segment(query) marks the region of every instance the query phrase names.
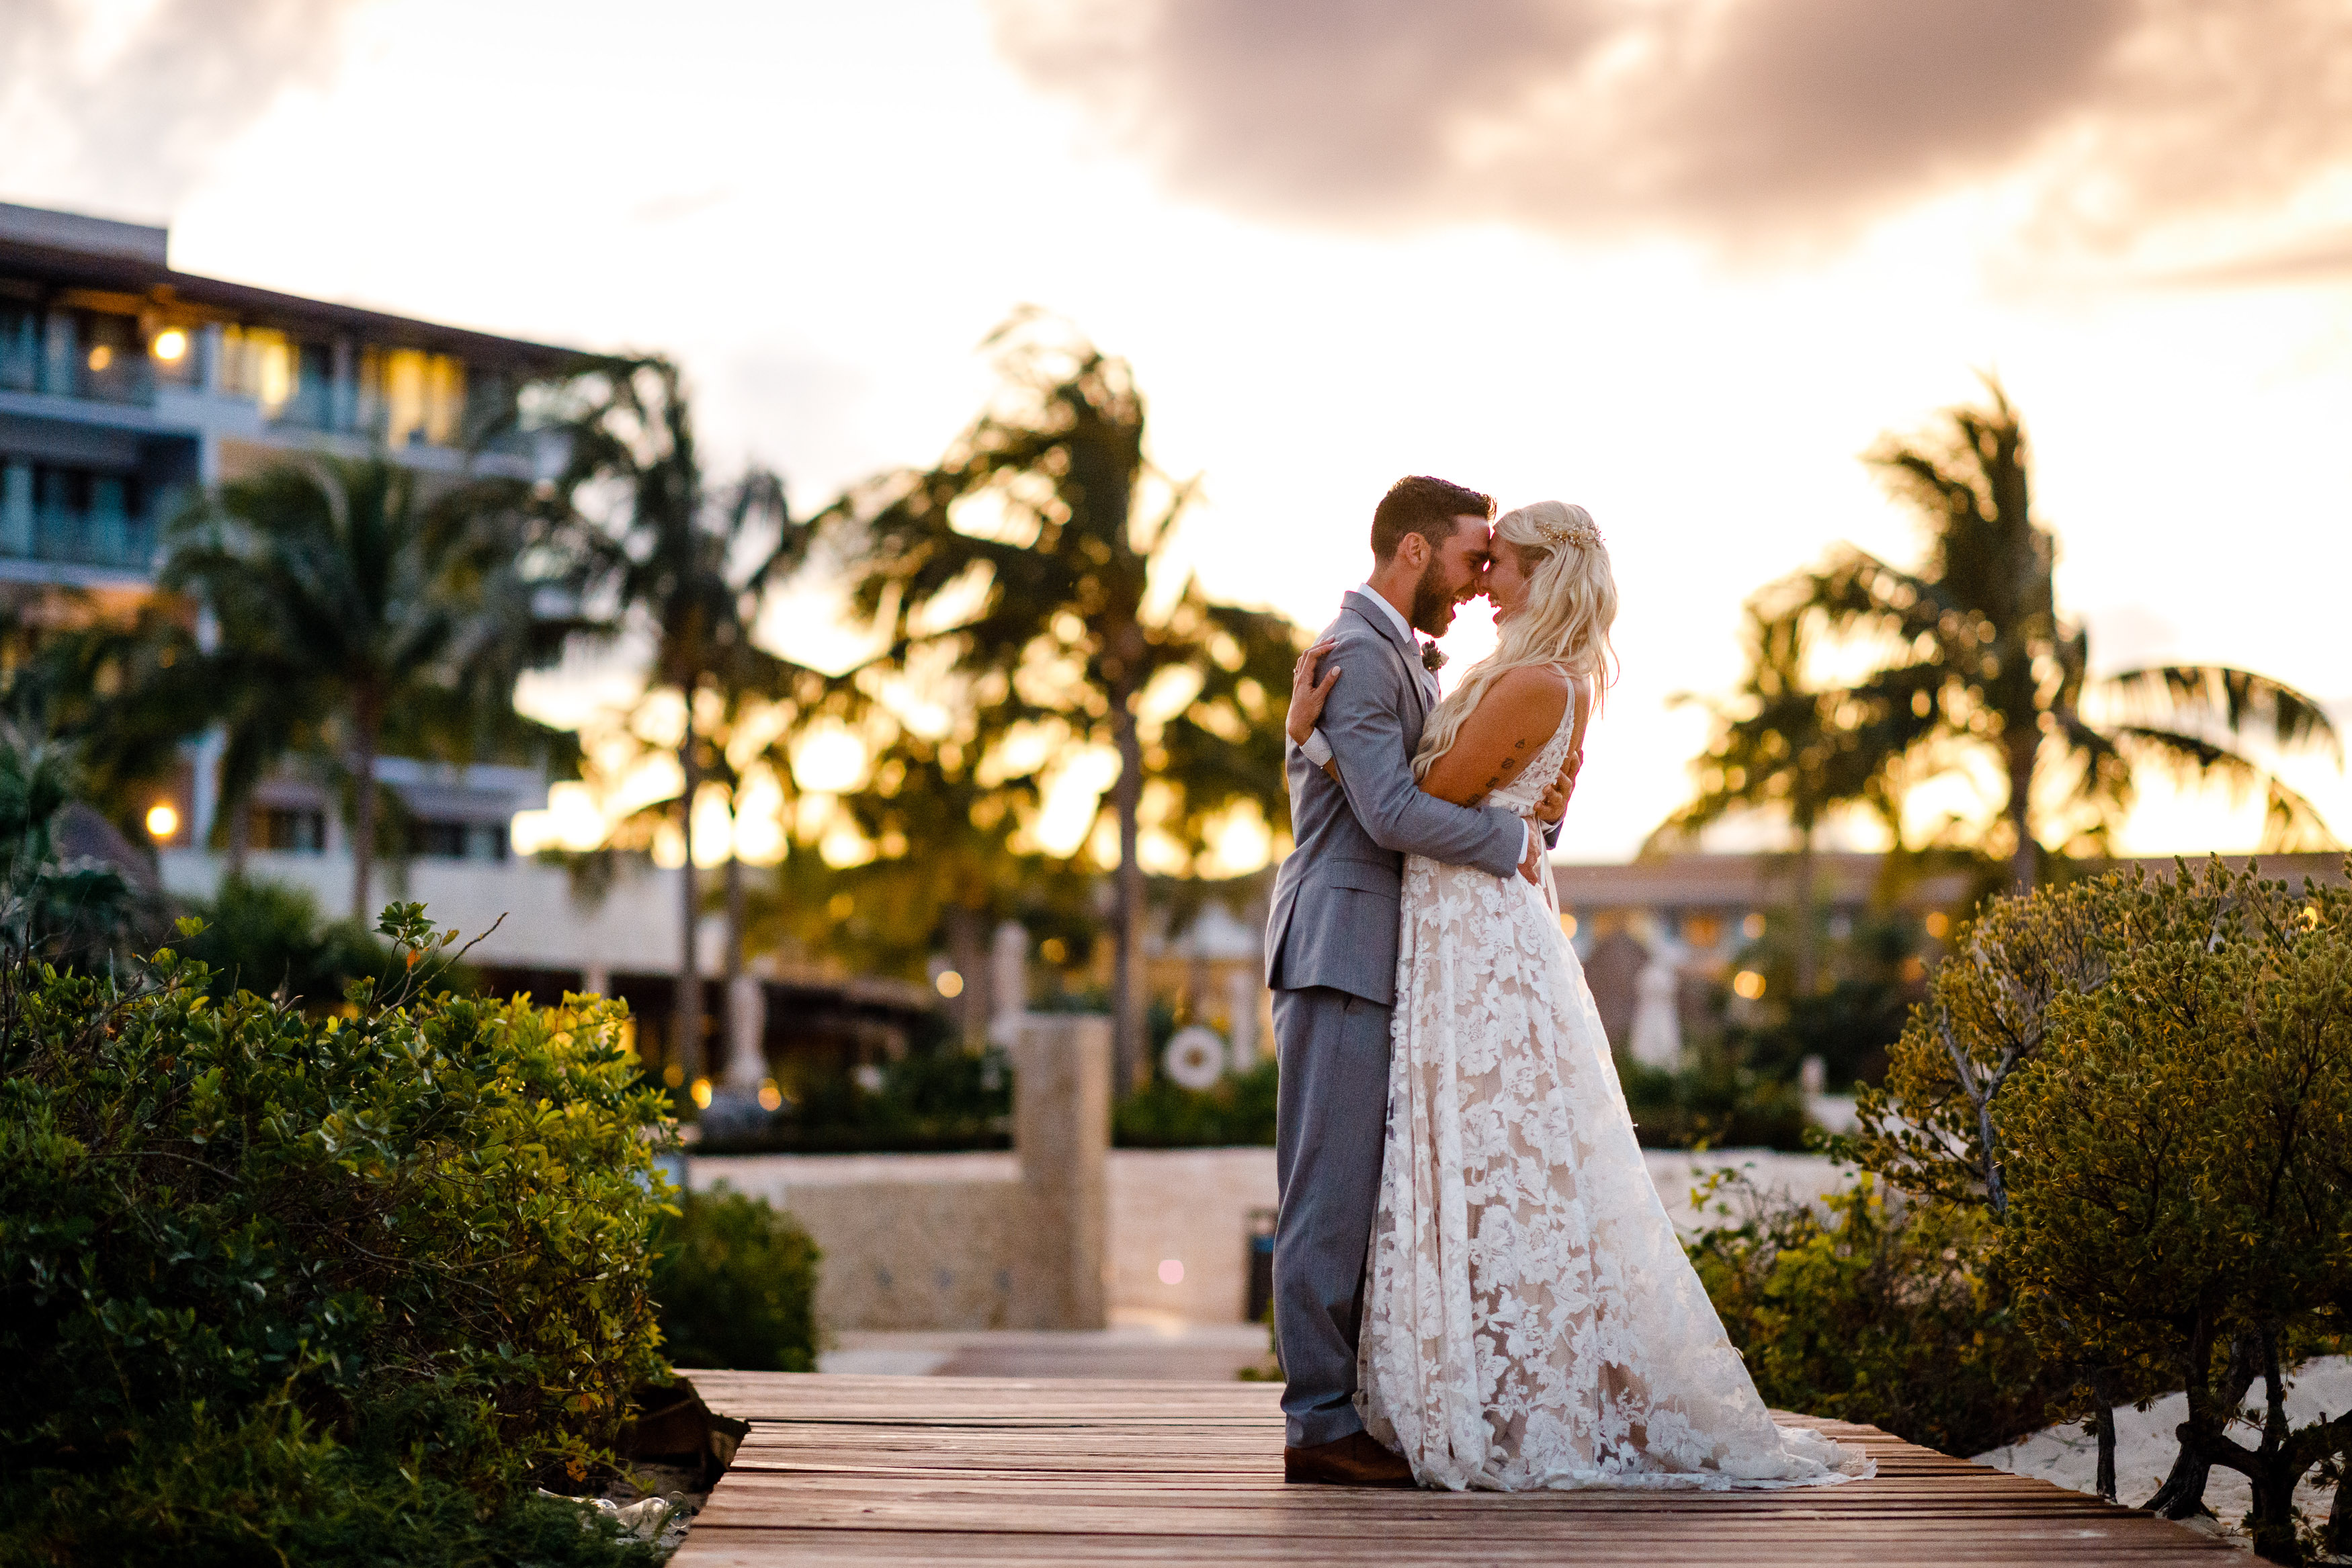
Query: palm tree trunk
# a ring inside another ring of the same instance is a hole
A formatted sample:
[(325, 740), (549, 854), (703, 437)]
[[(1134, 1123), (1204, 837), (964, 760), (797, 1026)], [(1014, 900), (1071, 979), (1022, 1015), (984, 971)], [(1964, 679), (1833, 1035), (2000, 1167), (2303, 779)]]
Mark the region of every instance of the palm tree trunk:
[(693, 852), (693, 807), (700, 781), (692, 726), (692, 691), (688, 690), (687, 732), (678, 747), (684, 784), (681, 804), (681, 828), (685, 852), (678, 875), (682, 926), (680, 959), (674, 1002), (671, 1059), (680, 1067), (689, 1083), (705, 1075), (701, 979), (697, 955), (697, 929), (699, 915), (699, 884)]
[(243, 880), (251, 846), (253, 822), (253, 804), (249, 795), (244, 795), (231, 803), (227, 829), (227, 874), (233, 880)]
[(1113, 790), (1120, 843), (1114, 927), (1116, 939), (1114, 1094), (1122, 1096), (1141, 1086), (1148, 1074), (1141, 942), (1144, 907), (1144, 882), (1139, 862), (1139, 805), (1142, 784), (1142, 754), (1129, 695), (1121, 684), (1111, 692), (1111, 708), (1121, 768)]
[(380, 718), (373, 694), (362, 693), (354, 706), (356, 798), (353, 814), (352, 918), (365, 927), (371, 920), (372, 869), (377, 828), (376, 770)]
[(942, 911), (950, 964), (963, 984), (957, 1004), (960, 1031), (965, 1048), (976, 1051), (984, 1048), (992, 1007), (986, 946), (983, 935), (987, 931), (986, 909), (958, 904), (950, 905)]
[(736, 1055), (750, 1026), (739, 984), (744, 970), (744, 930), (746, 923), (746, 896), (742, 863), (734, 850), (730, 832), (730, 851), (721, 871), (725, 909), (725, 928), (722, 970), (724, 976), (722, 1028), (725, 1040), (727, 1080), (735, 1084), (745, 1069)]
[(2013, 728), (2006, 738), (2010, 791), (2006, 810), (2016, 838), (2011, 864), (2012, 881), (2021, 891), (2031, 892), (2038, 881), (2038, 848), (2032, 831), (2030, 789), (2040, 737), (2037, 729), (2030, 727)]
[(1813, 995), (1816, 987), (1818, 922), (1816, 904), (1816, 858), (1814, 828), (1809, 823), (1801, 827), (1797, 867), (1796, 906), (1798, 927), (1794, 957), (1796, 995), (1801, 998)]

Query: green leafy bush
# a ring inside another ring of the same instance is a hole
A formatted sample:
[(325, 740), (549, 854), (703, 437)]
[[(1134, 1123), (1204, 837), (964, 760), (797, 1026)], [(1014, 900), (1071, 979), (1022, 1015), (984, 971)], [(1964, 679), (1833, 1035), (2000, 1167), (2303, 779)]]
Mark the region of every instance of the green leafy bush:
[(1793, 1151), (1805, 1147), (1807, 1123), (1802, 1095), (1793, 1083), (1777, 1080), (1745, 1064), (1732, 1041), (1720, 1038), (1697, 1040), (1689, 1065), (1674, 1071), (1624, 1061), (1620, 1063), (1621, 1083), (1642, 1145), (1654, 1148), (1765, 1147)]
[(1776, 1407), (1874, 1425), (1911, 1441), (1964, 1457), (2005, 1444), (2063, 1416), (2073, 1379), (2048, 1369), (1987, 1265), (1994, 1225), (1982, 1212), (1961, 1206), (1894, 1199), (1869, 1176), (1816, 1206), (1762, 1195), (1727, 1170), (1703, 1187), (1717, 1221), (1690, 1237), (1685, 1248), (1764, 1399)]
[[(524, 1500), (533, 1481), (580, 1481), (604, 1464), (635, 1385), (664, 1373), (650, 1295), (648, 1239), (663, 1200), (650, 1156), (672, 1131), (621, 1040), (622, 1009), (598, 1000), (554, 1009), (455, 997), (423, 988), (444, 944), (413, 904), (386, 911), (401, 979), (384, 995), (362, 979), (348, 994), (352, 1016), (316, 1018), (242, 993), (216, 1001), (206, 967), (167, 950), (120, 975), (90, 976), (24, 961), (0, 966), (0, 1505), (12, 1521), (7, 1552), (28, 1562), (384, 1561), (413, 1538), (422, 1561), (451, 1561), (403, 1520), (508, 1520), (529, 1535), (549, 1516)], [(560, 1540), (604, 1562), (608, 1543), (575, 1526)]]
[(1275, 1142), (1278, 1071), (1275, 1059), (1265, 1058), (1245, 1073), (1228, 1076), (1206, 1091), (1190, 1091), (1159, 1075), (1118, 1103), (1114, 1114), (1114, 1141), (1117, 1146), (1159, 1148), (1272, 1145)]
[[(183, 943), (182, 952), (208, 967), (212, 994), (224, 1000), (240, 988), (263, 996), (281, 995), (314, 1010), (337, 1007), (349, 983), (362, 978), (380, 979), (392, 974), (398, 962), (390, 945), (356, 921), (325, 921), (315, 900), (304, 890), (234, 876), (223, 882), (215, 899), (194, 911), (205, 923), (201, 932)], [(436, 978), (446, 989), (467, 990), (471, 987), (449, 982), (457, 977), (443, 972)]]
[[(2105, 981), (2054, 999), (2042, 1048), (2018, 1070), (1994, 1115), (2008, 1197), (2001, 1260), (2017, 1279), (2021, 1315), (2050, 1354), (2087, 1369), (2116, 1369), (2188, 1391), (2183, 1451), (2195, 1464), (2239, 1469), (2252, 1484), (2256, 1551), (2275, 1562), (2303, 1560), (2293, 1490), (2312, 1468), (2352, 1451), (2352, 1415), (2293, 1427), (2284, 1411), (2283, 1385), (2296, 1338), (2342, 1333), (2352, 1291), (2352, 890), (2309, 884), (2301, 891), (2213, 863), (2168, 880), (2116, 879), (2100, 890)], [(2229, 1436), (2242, 1382), (2224, 1370), (2234, 1341), (2249, 1343), (2267, 1409), (2256, 1444)], [(2326, 1545), (2332, 1553), (2352, 1547), (2352, 1510), (2341, 1494)]]
[(667, 1355), (677, 1365), (806, 1373), (815, 1368), (816, 1338), (813, 1305), (820, 1251), (798, 1221), (761, 1199), (720, 1188), (689, 1196), (657, 1229), (652, 1287)]

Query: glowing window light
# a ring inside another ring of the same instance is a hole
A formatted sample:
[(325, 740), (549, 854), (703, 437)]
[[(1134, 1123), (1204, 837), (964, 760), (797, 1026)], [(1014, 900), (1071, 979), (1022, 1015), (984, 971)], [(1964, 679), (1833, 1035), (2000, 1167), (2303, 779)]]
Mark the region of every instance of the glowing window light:
[(103, 372), (111, 365), (112, 350), (110, 347), (101, 344), (92, 349), (88, 357), (88, 368), (94, 372)]
[(1766, 988), (1766, 978), (1762, 973), (1753, 970), (1741, 970), (1734, 977), (1733, 988), (1737, 996), (1747, 1000), (1757, 1000), (1764, 995)]
[(1181, 1284), (1184, 1277), (1184, 1267), (1181, 1260), (1171, 1259), (1160, 1262), (1157, 1271), (1158, 1278), (1162, 1284), (1171, 1286)]
[(964, 988), (963, 977), (957, 971), (950, 969), (942, 971), (934, 982), (936, 988), (943, 998), (952, 999), (960, 996)]
[(144, 816), (144, 825), (151, 837), (159, 841), (168, 840), (176, 835), (180, 823), (180, 816), (174, 806), (166, 800), (153, 804)]
[(176, 362), (185, 355), (189, 344), (185, 332), (173, 327), (160, 332), (153, 340), (151, 350), (157, 360), (167, 362)]

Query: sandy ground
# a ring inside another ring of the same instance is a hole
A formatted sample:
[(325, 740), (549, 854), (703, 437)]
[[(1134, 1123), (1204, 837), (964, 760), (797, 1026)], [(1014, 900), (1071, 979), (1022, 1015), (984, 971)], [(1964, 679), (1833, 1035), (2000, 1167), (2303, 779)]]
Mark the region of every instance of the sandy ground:
[[(2126, 1407), (2116, 1411), (2118, 1500), (2130, 1507), (2145, 1503), (2168, 1473), (2178, 1445), (2175, 1431), (2186, 1418), (2186, 1396), (2176, 1393), (2158, 1400), (2145, 1412)], [(2045, 1429), (2012, 1445), (1973, 1457), (1975, 1462), (2088, 1493), (2095, 1490), (2096, 1444), (2094, 1438), (2074, 1424)], [(2286, 1401), (2289, 1418), (2296, 1427), (2352, 1407), (2352, 1356), (2315, 1358), (2291, 1378)], [(2205, 1502), (2223, 1525), (2241, 1527), (2251, 1504), (2249, 1485), (2239, 1473), (2216, 1467), (2210, 1473)], [(2315, 1523), (2325, 1517), (2333, 1492), (2305, 1482), (2296, 1494), (2297, 1508)], [(2235, 1436), (2249, 1442), (2256, 1434), (2242, 1429)]]

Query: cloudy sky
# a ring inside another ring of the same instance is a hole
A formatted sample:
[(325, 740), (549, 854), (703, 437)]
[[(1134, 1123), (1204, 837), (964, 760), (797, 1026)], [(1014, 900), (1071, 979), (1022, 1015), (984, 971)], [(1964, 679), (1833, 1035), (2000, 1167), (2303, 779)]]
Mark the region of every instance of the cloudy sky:
[[(1843, 538), (1908, 561), (1917, 537), (1855, 459), (1883, 430), (1915, 428), (1997, 371), (2029, 418), (2067, 610), (2088, 620), (2102, 667), (2177, 657), (2246, 664), (2352, 708), (2345, 607), (2352, 544), (2352, 17), (2336, 0), (869, 0), (860, 5), (562, 0), (0, 0), (0, 198), (171, 223), (182, 268), (569, 344), (668, 348), (689, 366), (715, 450), (776, 464), (812, 504), (877, 468), (935, 456), (987, 385), (975, 346), (1016, 305), (1049, 306), (1132, 361), (1151, 400), (1158, 461), (1205, 486), (1181, 547), (1214, 591), (1320, 622), (1363, 570), (1370, 506), (1398, 474), (1434, 471), (1518, 501), (1553, 496), (1586, 503), (1607, 531), (1621, 581), (1624, 664), (1570, 831), (1580, 858), (1624, 855), (1681, 796), (1704, 720), (1669, 697), (1730, 683), (1740, 600)], [(2145, 852), (2251, 844), (2256, 813), (2156, 789), (2129, 830)], [(2329, 768), (2293, 775), (2352, 835), (2352, 789)], [(1467, 657), (1492, 637), (1474, 612), (1451, 641)]]

